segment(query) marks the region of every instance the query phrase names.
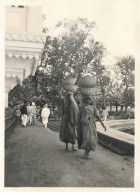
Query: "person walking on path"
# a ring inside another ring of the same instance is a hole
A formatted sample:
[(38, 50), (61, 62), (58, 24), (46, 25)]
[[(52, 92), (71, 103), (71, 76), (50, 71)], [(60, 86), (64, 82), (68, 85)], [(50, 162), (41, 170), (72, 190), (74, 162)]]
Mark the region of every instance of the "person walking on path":
[(34, 102), (32, 102), (32, 110), (31, 108), (32, 116), (32, 124), (35, 125), (36, 115), (36, 107)]
[(83, 101), (83, 103), (80, 108), (80, 119), (78, 131), (78, 148), (80, 149), (84, 149), (85, 151), (85, 158), (89, 158), (90, 151), (95, 151), (98, 140), (97, 132), (96, 127), (96, 118), (99, 120), (103, 127), (106, 132), (106, 128), (99, 115), (99, 111), (97, 109), (93, 104), (92, 99), (91, 97), (85, 97)]
[(40, 106), (39, 114), (39, 118), (41, 122), (42, 120), (41, 114), (42, 112), (43, 106)]
[(60, 141), (64, 142), (66, 145), (66, 146), (65, 150), (67, 151), (69, 150), (68, 145), (70, 142), (72, 145), (72, 150), (75, 151), (74, 145), (75, 145), (77, 137), (77, 126), (79, 119), (79, 109), (77, 104), (73, 96), (73, 95), (72, 91), (70, 94), (69, 92), (65, 98), (62, 95), (62, 93), (59, 94), (61, 98), (62, 113), (61, 122), (60, 131), (59, 135)]
[(108, 110), (104, 107), (103, 111), (102, 112), (103, 117), (103, 121), (106, 122), (108, 115)]
[(28, 103), (27, 110), (27, 121), (29, 125), (32, 125), (32, 116), (33, 118), (32, 109), (32, 105), (31, 107), (30, 103)]
[(50, 116), (50, 111), (47, 104), (46, 103), (43, 107), (41, 112), (42, 122), (45, 128), (47, 128), (48, 120), (49, 114)]
[(20, 124), (21, 120), (21, 115), (20, 106), (18, 104), (16, 111), (15, 112), (16, 119)]
[(24, 101), (24, 103), (21, 107), (21, 111), (20, 109), (21, 114), (21, 118), (23, 127), (26, 127), (27, 123), (27, 101)]
[(132, 111), (130, 105), (127, 109), (127, 118), (128, 120), (132, 117), (131, 116)]

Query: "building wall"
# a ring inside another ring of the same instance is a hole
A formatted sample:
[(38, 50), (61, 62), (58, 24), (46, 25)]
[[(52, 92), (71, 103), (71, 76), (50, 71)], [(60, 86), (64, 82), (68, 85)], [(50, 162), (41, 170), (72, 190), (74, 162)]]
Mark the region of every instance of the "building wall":
[(36, 6), (32, 7), (28, 6), (23, 8), (13, 7), (6, 6), (6, 14), (5, 19), (6, 17), (6, 24), (5, 22), (6, 28), (6, 34), (7, 32), (14, 33), (18, 33), (22, 32), (23, 33), (40, 34), (42, 31), (42, 18), (41, 7)]
[(37, 68), (40, 55), (44, 46), (45, 38), (44, 34), (42, 34), (42, 16), (41, 7), (35, 6), (26, 6), (21, 7), (13, 6), (15, 7), (7, 6), (5, 12), (5, 20), (6, 18), (5, 29), (6, 34), (5, 37), (5, 102), (6, 108), (8, 105), (8, 93), (14, 86), (18, 84), (22, 84), (22, 81), (30, 75), (35, 73), (36, 68)]

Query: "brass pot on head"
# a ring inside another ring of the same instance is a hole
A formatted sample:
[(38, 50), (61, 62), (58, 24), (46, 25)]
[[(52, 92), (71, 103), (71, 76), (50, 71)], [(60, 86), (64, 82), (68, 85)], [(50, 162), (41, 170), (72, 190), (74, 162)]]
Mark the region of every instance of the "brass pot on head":
[(69, 92), (73, 92), (73, 93), (77, 91), (77, 85), (69, 84), (68, 84), (64, 85), (64, 87), (65, 91)]
[(90, 88), (95, 87), (96, 81), (96, 77), (94, 76), (88, 76), (90, 75), (83, 77), (80, 79), (80, 86), (87, 88), (85, 87), (89, 88), (88, 87)]
[(66, 92), (72, 92), (73, 93), (77, 91), (77, 85), (74, 85), (76, 81), (76, 78), (70, 77), (68, 77), (64, 79), (62, 83), (63, 83), (63, 86)]
[(83, 77), (80, 79), (80, 89), (81, 95), (87, 96), (91, 96), (95, 94), (95, 90), (94, 90), (96, 82), (96, 80), (95, 76), (88, 76), (90, 75)]
[(80, 87), (80, 91), (82, 95), (87, 96), (91, 96), (95, 94), (94, 88), (88, 88)]
[(66, 77), (63, 81), (63, 85), (68, 85), (66, 84), (70, 85), (74, 85), (76, 81), (76, 78), (68, 77), (67, 79)]

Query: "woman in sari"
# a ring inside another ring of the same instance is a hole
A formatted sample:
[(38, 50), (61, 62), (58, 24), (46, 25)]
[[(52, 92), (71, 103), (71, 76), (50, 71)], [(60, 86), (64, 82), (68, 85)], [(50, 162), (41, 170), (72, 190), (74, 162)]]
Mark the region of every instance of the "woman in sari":
[(66, 145), (66, 150), (69, 150), (68, 145), (69, 143), (72, 144), (72, 150), (75, 151), (74, 145), (75, 145), (77, 137), (77, 126), (79, 119), (79, 109), (75, 100), (73, 96), (73, 93), (68, 93), (65, 99), (62, 95), (61, 93), (60, 95), (61, 99), (62, 111), (62, 117), (59, 137), (60, 137), (60, 141), (64, 142)]
[(99, 113), (96, 107), (93, 105), (91, 97), (86, 97), (84, 100), (84, 101), (80, 108), (80, 121), (78, 131), (78, 148), (80, 149), (84, 149), (85, 151), (85, 158), (89, 158), (89, 155), (90, 151), (95, 151), (95, 150), (98, 140), (97, 132), (96, 127), (96, 118), (99, 120), (103, 127), (106, 132), (106, 128), (103, 123), (99, 116)]

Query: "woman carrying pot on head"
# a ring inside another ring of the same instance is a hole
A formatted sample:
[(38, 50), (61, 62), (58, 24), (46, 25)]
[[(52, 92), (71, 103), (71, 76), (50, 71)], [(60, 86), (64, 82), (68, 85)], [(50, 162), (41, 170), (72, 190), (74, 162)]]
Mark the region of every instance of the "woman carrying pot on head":
[(79, 109), (75, 100), (72, 92), (70, 92), (66, 95), (65, 99), (62, 95), (62, 93), (59, 94), (61, 98), (62, 113), (62, 117), (59, 137), (60, 137), (60, 141), (64, 142), (66, 144), (66, 148), (64, 148), (68, 151), (69, 150), (68, 145), (69, 143), (72, 144), (72, 150), (75, 151), (74, 145), (75, 145), (77, 137), (77, 126), (79, 119)]
[(93, 105), (92, 98), (88, 96), (86, 97), (85, 97), (82, 104), (80, 108), (80, 121), (78, 131), (78, 148), (80, 149), (84, 149), (85, 151), (85, 158), (89, 158), (89, 155), (90, 151), (95, 151), (95, 150), (98, 140), (97, 132), (96, 127), (96, 118), (99, 120), (103, 127), (106, 132), (106, 128), (104, 124), (100, 118), (99, 113), (99, 112), (95, 106)]

